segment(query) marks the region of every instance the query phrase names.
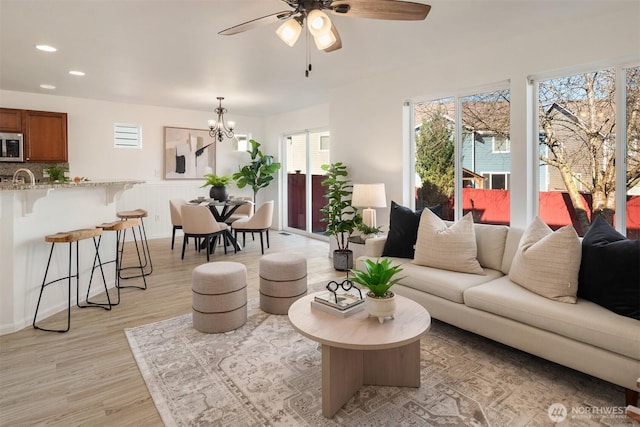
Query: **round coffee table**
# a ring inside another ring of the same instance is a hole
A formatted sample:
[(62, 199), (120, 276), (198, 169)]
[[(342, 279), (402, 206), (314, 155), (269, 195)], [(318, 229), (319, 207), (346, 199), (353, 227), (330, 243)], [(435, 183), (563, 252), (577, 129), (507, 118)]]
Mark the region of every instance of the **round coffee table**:
[(420, 387), (420, 338), (430, 329), (431, 319), (427, 310), (416, 302), (398, 295), (396, 297), (397, 308), (394, 319), (380, 324), (377, 318), (368, 316), (364, 310), (344, 319), (311, 307), (311, 302), (318, 292), (299, 299), (291, 305), (288, 314), (290, 322), (299, 333), (312, 340), (322, 344), (322, 407), (323, 415), (330, 418), (364, 385), (372, 385)]

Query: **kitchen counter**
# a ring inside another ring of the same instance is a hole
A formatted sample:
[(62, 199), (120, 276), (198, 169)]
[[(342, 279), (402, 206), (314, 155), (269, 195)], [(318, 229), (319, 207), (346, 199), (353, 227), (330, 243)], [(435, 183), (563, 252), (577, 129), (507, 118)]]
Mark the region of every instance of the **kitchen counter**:
[(76, 183), (74, 181), (62, 182), (44, 182), (32, 184), (28, 183), (20, 183), (14, 184), (10, 182), (0, 182), (0, 191), (15, 190), (49, 189), (64, 188), (100, 187), (126, 185), (131, 185), (144, 183), (144, 181), (138, 180), (122, 180), (100, 181), (94, 181), (89, 180)]
[[(96, 181), (54, 183), (20, 184), (0, 183), (0, 335), (13, 332), (31, 325), (47, 261), (50, 244), (45, 242), (44, 236), (59, 232), (85, 228), (93, 228), (102, 223), (116, 220), (116, 200), (122, 192), (144, 182), (140, 180), (106, 180)], [(41, 303), (40, 313), (43, 318), (66, 309), (67, 299), (64, 281), (47, 288)], [(80, 296), (86, 295), (86, 288), (93, 261), (94, 248), (91, 240), (80, 242)], [(65, 244), (56, 248), (49, 272), (48, 279), (66, 276), (68, 249)], [(106, 232), (100, 243), (100, 255), (103, 262), (115, 259), (115, 235)], [(108, 287), (114, 286), (114, 263), (104, 268)], [(100, 291), (101, 286), (93, 286), (92, 290)], [(76, 316), (71, 323), (82, 321)], [(73, 301), (75, 305), (75, 290), (72, 290)]]

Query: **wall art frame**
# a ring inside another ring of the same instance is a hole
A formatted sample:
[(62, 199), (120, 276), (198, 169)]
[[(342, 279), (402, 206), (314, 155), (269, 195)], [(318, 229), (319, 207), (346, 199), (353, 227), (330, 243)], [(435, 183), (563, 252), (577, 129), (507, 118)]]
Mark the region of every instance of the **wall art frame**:
[(206, 129), (196, 129), (164, 126), (164, 179), (168, 180), (185, 179), (202, 179), (205, 174), (215, 174), (216, 166), (216, 142), (215, 138), (209, 136), (209, 131)]

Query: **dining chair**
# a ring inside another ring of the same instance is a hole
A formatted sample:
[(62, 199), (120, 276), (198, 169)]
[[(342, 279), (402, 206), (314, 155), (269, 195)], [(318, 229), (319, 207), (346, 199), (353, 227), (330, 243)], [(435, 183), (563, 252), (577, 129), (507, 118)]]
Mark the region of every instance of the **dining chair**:
[(221, 237), (225, 240), (224, 250), (227, 254), (226, 243), (226, 232), (228, 228), (227, 224), (217, 222), (207, 206), (193, 205), (186, 204), (181, 207), (182, 227), (184, 235), (181, 258), (184, 259), (185, 249), (188, 237), (194, 237), (198, 243), (198, 239), (204, 239), (205, 248), (207, 252), (207, 261), (210, 261), (210, 253), (215, 253), (215, 248), (217, 240)]
[(169, 201), (170, 211), (170, 215), (173, 228), (172, 230), (172, 234), (171, 249), (174, 250), (175, 233), (177, 229), (182, 229), (181, 207), (187, 204), (186, 200), (180, 199), (172, 199)]
[(272, 221), (274, 205), (274, 201), (272, 200), (266, 202), (256, 211), (254, 215), (249, 218), (240, 219), (233, 222), (232, 227), (236, 241), (237, 239), (238, 232), (241, 232), (243, 237), (243, 247), (245, 244), (245, 233), (249, 232), (253, 233), (259, 231), (260, 235), (261, 251), (263, 255), (264, 253), (263, 233), (266, 234), (267, 248), (269, 248), (269, 229), (272, 225)]
[(238, 207), (235, 211), (225, 222), (230, 225), (235, 221), (241, 219), (249, 218), (253, 215), (254, 207), (253, 197), (249, 196), (238, 197), (238, 199), (244, 200), (249, 202)]

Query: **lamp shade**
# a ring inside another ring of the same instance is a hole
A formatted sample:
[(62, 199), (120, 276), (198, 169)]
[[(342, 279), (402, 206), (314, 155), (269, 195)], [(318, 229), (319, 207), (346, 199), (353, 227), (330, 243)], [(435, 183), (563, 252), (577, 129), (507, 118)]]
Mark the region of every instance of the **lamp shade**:
[(299, 22), (295, 19), (289, 19), (279, 26), (279, 28), (275, 31), (281, 40), (291, 47), (295, 44), (301, 34), (302, 28)]
[(329, 18), (325, 13), (318, 9), (313, 9), (307, 16), (307, 22), (310, 33), (315, 37), (330, 32), (332, 24)]
[(387, 207), (386, 202), (385, 185), (382, 183), (377, 183), (373, 184), (354, 184), (352, 194), (352, 205), (356, 207), (377, 208)]
[(332, 31), (328, 32), (314, 37), (314, 41), (318, 50), (324, 50), (332, 46), (337, 40), (335, 36)]

